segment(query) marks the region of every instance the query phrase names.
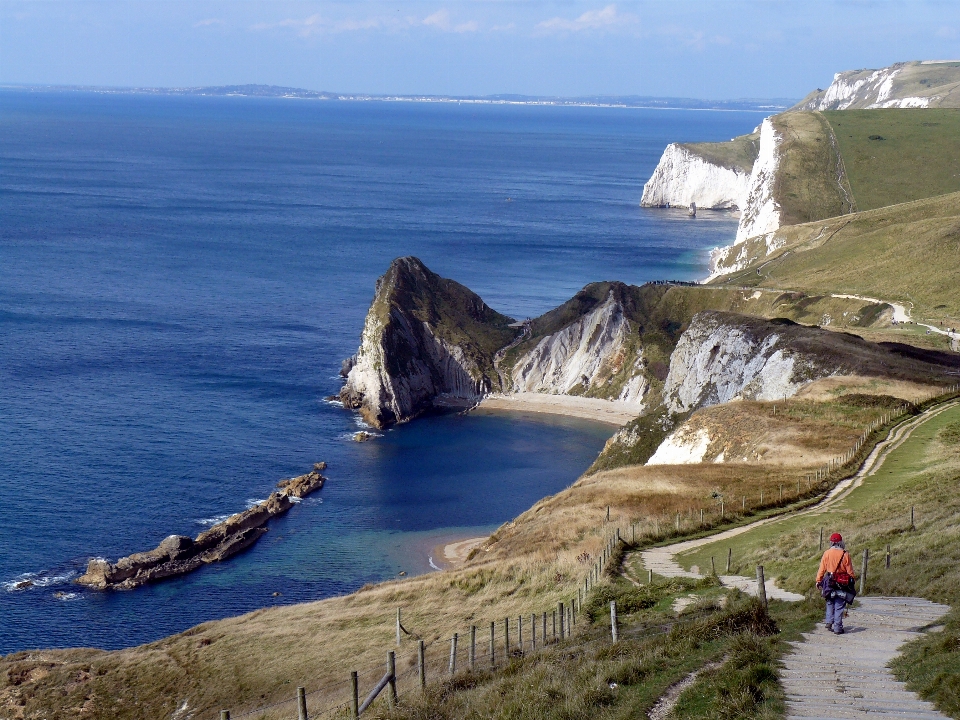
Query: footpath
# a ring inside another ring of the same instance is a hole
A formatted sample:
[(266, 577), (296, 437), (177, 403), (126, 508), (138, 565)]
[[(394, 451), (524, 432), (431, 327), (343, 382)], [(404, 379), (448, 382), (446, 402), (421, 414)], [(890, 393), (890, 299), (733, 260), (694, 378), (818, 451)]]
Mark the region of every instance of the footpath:
[[(787, 719), (818, 720), (840, 720), (864, 718), (900, 718), (922, 720), (946, 717), (895, 679), (887, 665), (897, 654), (901, 646), (935, 623), (949, 611), (949, 607), (918, 598), (866, 597), (859, 598), (849, 612), (844, 636), (837, 636), (820, 624), (799, 642), (792, 643), (793, 651), (784, 657), (781, 680), (787, 695)], [(641, 551), (644, 568), (664, 577), (700, 578), (704, 576), (696, 566), (686, 571), (675, 558), (678, 554), (748, 532), (758, 527), (803, 515), (818, 515), (843, 499), (879, 470), (890, 453), (905, 442), (916, 428), (958, 403), (952, 402), (930, 410), (895, 427), (886, 438), (875, 447), (856, 474), (838, 484), (823, 500), (811, 507), (797, 512), (765, 519), (713, 535)], [(721, 575), (720, 580), (724, 586), (737, 588), (749, 594), (758, 595), (757, 579), (736, 575)], [(774, 577), (763, 582), (767, 598), (799, 602), (804, 597), (777, 587)]]

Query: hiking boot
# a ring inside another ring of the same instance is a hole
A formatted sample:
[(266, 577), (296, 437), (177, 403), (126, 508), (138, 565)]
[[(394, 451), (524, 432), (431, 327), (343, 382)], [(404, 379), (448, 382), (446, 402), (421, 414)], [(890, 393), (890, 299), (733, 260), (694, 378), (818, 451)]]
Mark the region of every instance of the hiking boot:
[(841, 628), (833, 630), (834, 634), (838, 635), (842, 635), (845, 632), (843, 628), (841, 626)]

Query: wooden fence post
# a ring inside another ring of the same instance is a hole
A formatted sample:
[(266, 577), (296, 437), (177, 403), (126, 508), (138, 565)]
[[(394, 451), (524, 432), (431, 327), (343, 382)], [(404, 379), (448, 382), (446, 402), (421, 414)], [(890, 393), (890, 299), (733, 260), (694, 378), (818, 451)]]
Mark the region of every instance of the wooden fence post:
[(449, 675), (452, 676), (456, 674), (456, 662), (458, 638), (458, 634), (456, 632), (451, 639), (449, 662)]
[(505, 660), (508, 660), (510, 655), (510, 647), (509, 618), (505, 618), (504, 621), (505, 643)]
[(915, 529), (915, 510), (914, 506), (911, 506), (910, 515), (910, 529), (913, 530)]
[(305, 689), (304, 687), (297, 687), (297, 699), (299, 720), (308, 720), (306, 700)]
[(359, 717), (359, 692), (358, 675), (357, 671), (351, 671), (351, 678), (352, 693), (351, 700), (351, 717), (355, 720)]
[(612, 599), (610, 602), (610, 613), (611, 623), (612, 643), (618, 643), (618, 628), (616, 606), (616, 602)]
[(495, 623), (491, 620), (490, 627), (489, 649), (490, 657), (490, 664), (491, 668), (495, 666)]
[(542, 616), (542, 644), (545, 646), (547, 643), (547, 613), (543, 611)]
[(700, 525), (703, 525), (704, 517), (704, 511), (702, 507), (700, 510)]
[(426, 675), (425, 652), (425, 644), (422, 639), (418, 641), (418, 672), (420, 687), (422, 691), (426, 686)]
[(762, 565), (758, 565), (756, 569), (758, 586), (758, 591), (759, 597), (765, 609), (766, 609), (768, 605), (765, 587), (764, 569)]
[(230, 711), (228, 710), (221, 710), (220, 715), (220, 719), (223, 720), (230, 720)]
[(648, 584), (652, 584), (653, 582), (653, 570), (649, 568), (648, 573)]
[(891, 565), (891, 555), (890, 544), (886, 544), (885, 563), (885, 569), (889, 569)]
[(823, 549), (823, 543), (824, 529), (821, 525), (819, 533), (819, 550), (822, 551)]
[(398, 606), (396, 616), (396, 645), (399, 646), (401, 645), (401, 610)]
[(476, 626), (471, 624), (470, 631), (470, 637), (468, 655), (469, 668), (471, 671), (475, 670), (476, 650)]
[(565, 620), (564, 605), (562, 601), (559, 601), (557, 605), (557, 613), (559, 617), (559, 636), (562, 641), (565, 636)]
[(552, 610), (552, 636), (555, 641), (557, 637), (557, 617), (556, 610)]
[(396, 675), (395, 651), (389, 651), (388, 654), (387, 667), (387, 671), (390, 676), (389, 684), (390, 690), (390, 694), (388, 698), (389, 703), (392, 708), (395, 708), (398, 702)]
[(732, 553), (732, 547), (728, 547), (728, 552), (727, 556), (726, 569), (727, 574), (729, 575), (731, 571)]
[(867, 572), (868, 566), (869, 550), (864, 548), (862, 559), (862, 564), (860, 582), (860, 595), (865, 594)]
[(716, 576), (717, 575), (715, 565), (715, 560), (713, 556), (711, 556), (711, 571), (712, 575)]
[(536, 651), (536, 625), (537, 617), (535, 613), (531, 615), (531, 645), (532, 651)]

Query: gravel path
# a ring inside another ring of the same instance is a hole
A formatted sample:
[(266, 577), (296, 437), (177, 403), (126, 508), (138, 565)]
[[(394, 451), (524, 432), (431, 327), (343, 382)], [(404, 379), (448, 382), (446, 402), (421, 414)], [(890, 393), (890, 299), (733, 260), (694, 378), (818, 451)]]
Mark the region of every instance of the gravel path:
[(949, 611), (949, 607), (916, 598), (862, 597), (849, 612), (844, 636), (837, 636), (820, 625), (812, 632), (805, 634), (802, 642), (792, 643), (795, 650), (785, 657), (780, 675), (787, 697), (787, 719), (810, 720), (841, 720), (860, 718), (898, 718), (921, 720), (947, 717), (898, 682), (886, 666), (896, 656), (901, 645), (918, 636), (920, 628), (934, 623)]

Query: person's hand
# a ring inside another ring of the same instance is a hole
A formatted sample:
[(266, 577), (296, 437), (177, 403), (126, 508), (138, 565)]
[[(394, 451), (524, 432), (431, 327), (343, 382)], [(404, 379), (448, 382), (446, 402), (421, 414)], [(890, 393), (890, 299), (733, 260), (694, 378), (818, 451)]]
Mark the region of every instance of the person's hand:
[(816, 583), (817, 590), (818, 589), (822, 589), (823, 585), (822, 581), (820, 581)]

